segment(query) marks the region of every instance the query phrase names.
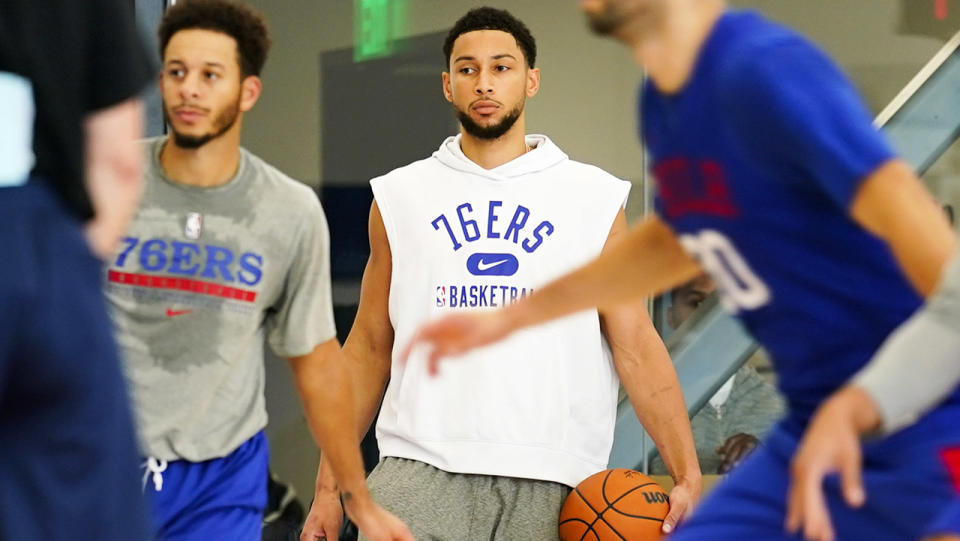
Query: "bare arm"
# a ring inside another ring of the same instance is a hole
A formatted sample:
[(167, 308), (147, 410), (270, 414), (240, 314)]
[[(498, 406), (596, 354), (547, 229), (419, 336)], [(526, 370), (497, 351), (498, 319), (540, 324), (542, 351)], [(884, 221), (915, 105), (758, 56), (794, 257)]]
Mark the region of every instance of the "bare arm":
[(111, 255), (134, 213), (142, 192), (143, 182), (143, 153), (137, 141), (142, 135), (143, 106), (138, 98), (133, 98), (90, 114), (84, 121), (85, 140), (86, 186), (96, 215), (86, 227), (87, 238), (95, 254), (104, 259)]
[[(371, 253), (363, 275), (359, 307), (355, 321), (343, 349), (343, 354), (352, 383), (356, 418), (360, 438), (366, 432), (372, 422), (383, 394), (390, 371), (393, 342), (393, 328), (390, 322), (388, 310), (389, 291), (392, 268), (391, 251), (380, 213), (375, 202), (371, 208), (369, 222), (369, 234)], [(320, 462), (316, 482), (315, 504), (306, 525), (311, 527), (311, 519), (318, 522), (331, 520), (328, 515), (337, 512), (331, 509), (338, 507), (339, 491), (344, 488), (335, 476), (328, 453), (324, 452)]]
[[(861, 473), (861, 435), (879, 428), (883, 420), (875, 398), (855, 381), (842, 388), (821, 404), (808, 426), (792, 461), (786, 527), (791, 533), (802, 530), (807, 539), (833, 539), (834, 532), (822, 491), (823, 477), (832, 472), (840, 472), (842, 491), (847, 504), (858, 508), (866, 499)], [(926, 297), (932, 294), (955, 248), (955, 238), (943, 212), (908, 166), (900, 160), (893, 160), (881, 166), (862, 182), (851, 207), (851, 215), (861, 225), (887, 242), (901, 267), (915, 289)], [(924, 330), (921, 323), (925, 314), (908, 321), (864, 368), (864, 374), (895, 375), (905, 360), (897, 350), (916, 351), (915, 344), (922, 342), (922, 347), (933, 351), (933, 357), (944, 352), (935, 341), (938, 337), (912, 334)], [(887, 421), (904, 422), (896, 413)], [(903, 382), (895, 381), (898, 394)], [(929, 303), (920, 314), (929, 313)], [(942, 376), (934, 368), (930, 375)], [(865, 388), (872, 386), (869, 376)], [(935, 324), (926, 330), (938, 330)], [(886, 373), (876, 372), (885, 367)], [(908, 410), (916, 406), (908, 404)]]
[(871, 424), (880, 425), (887, 432), (899, 429), (913, 422), (948, 396), (960, 382), (960, 333), (957, 326), (960, 321), (960, 257), (954, 255), (937, 290), (928, 300), (927, 304), (890, 335), (885, 343), (871, 361), (854, 379), (854, 384), (866, 391), (873, 403), (868, 400), (861, 407), (870, 413)]
[(440, 358), (460, 355), (474, 348), (498, 341), (517, 329), (539, 324), (586, 308), (597, 307), (607, 310), (619, 304), (659, 292), (686, 281), (702, 272), (699, 264), (683, 250), (670, 228), (655, 215), (624, 232), (621, 239), (613, 243), (595, 260), (543, 287), (527, 298), (502, 309), (489, 312), (451, 315), (423, 327), (414, 337), (401, 356), (405, 360), (412, 349), (423, 342), (429, 346), (428, 371), (437, 373)]
[[(300, 538), (313, 541), (317, 538), (336, 540), (344, 508), (364, 536), (372, 541), (413, 541), (413, 537), (405, 525), (397, 518), (377, 505), (372, 499), (367, 488), (359, 447), (356, 410), (350, 406), (363, 402), (380, 400), (377, 393), (362, 392), (360, 400), (355, 400), (353, 390), (357, 388), (351, 368), (344, 361), (338, 342), (334, 339), (320, 345), (309, 355), (290, 359), (299, 391), (304, 403), (308, 421), (316, 440), (323, 450), (322, 460), (326, 467), (320, 469), (327, 474), (334, 488), (329, 493), (318, 492)], [(370, 415), (360, 426), (367, 427)], [(342, 510), (338, 496), (343, 500)]]
[(516, 303), (505, 309), (516, 328), (531, 326), (581, 310), (596, 306), (603, 309), (661, 292), (690, 279), (702, 272), (700, 265), (684, 251), (670, 228), (656, 216), (652, 216), (622, 234), (620, 239), (605, 248), (601, 255), (593, 261), (540, 289), (525, 302)]
[[(681, 518), (691, 510), (701, 491), (701, 475), (688, 416), (677, 376), (666, 349), (655, 329), (642, 302), (635, 300), (601, 311), (601, 326), (613, 353), (614, 364), (621, 382), (627, 392), (637, 416), (656, 444), (667, 467), (679, 488), (671, 492), (671, 511), (664, 523), (672, 529)], [(616, 218), (604, 249), (610, 249), (626, 232), (626, 221), (622, 210)]]
[(881, 166), (864, 180), (851, 206), (851, 215), (861, 225), (887, 242), (898, 262), (913, 286), (925, 297), (930, 295), (936, 285), (947, 262), (954, 249), (955, 237), (941, 208), (930, 195), (908, 165), (898, 160), (893, 160)]
[(352, 384), (347, 368), (341, 360), (339, 344), (335, 338), (319, 344), (311, 353), (289, 359), (299, 394), (303, 402), (307, 420), (313, 437), (333, 468), (338, 474), (345, 491), (362, 498), (367, 495), (362, 462), (360, 458), (355, 416), (351, 410), (342, 406), (353, 402)]
[[(890, 246), (898, 262), (915, 288), (926, 297), (931, 295), (946, 269), (948, 261), (955, 248), (956, 238), (945, 215), (939, 205), (930, 195), (910, 168), (902, 161), (894, 160), (880, 167), (864, 181), (855, 198), (851, 210), (853, 217), (866, 228), (884, 239)], [(863, 373), (882, 376), (875, 366), (884, 360), (889, 365), (895, 356), (887, 346), (864, 368)], [(881, 417), (875, 403), (864, 409), (870, 413), (863, 430), (873, 430), (881, 424)], [(917, 324), (908, 324), (897, 333), (892, 341), (894, 346), (904, 343), (904, 337), (916, 332)], [(873, 400), (883, 399), (873, 391)], [(929, 316), (917, 315), (910, 321)], [(920, 314), (931, 312), (928, 308)], [(935, 324), (929, 328), (936, 330)], [(905, 419), (897, 419), (901, 424)]]

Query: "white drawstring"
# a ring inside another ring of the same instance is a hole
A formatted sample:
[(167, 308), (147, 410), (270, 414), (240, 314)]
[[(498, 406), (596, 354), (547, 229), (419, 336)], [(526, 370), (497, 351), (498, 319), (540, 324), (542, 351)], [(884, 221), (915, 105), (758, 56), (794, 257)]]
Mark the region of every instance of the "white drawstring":
[(142, 482), (142, 487), (144, 491), (146, 489), (147, 481), (151, 473), (155, 491), (162, 491), (163, 479), (162, 473), (166, 470), (168, 464), (166, 460), (153, 457), (148, 457), (143, 466), (145, 469)]

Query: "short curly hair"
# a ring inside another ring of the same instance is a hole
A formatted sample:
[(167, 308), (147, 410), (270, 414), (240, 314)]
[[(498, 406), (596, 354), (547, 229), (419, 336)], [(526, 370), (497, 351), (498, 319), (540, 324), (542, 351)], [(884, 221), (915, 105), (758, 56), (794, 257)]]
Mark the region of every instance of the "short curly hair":
[(264, 65), (271, 42), (266, 24), (262, 16), (252, 8), (233, 0), (182, 0), (166, 10), (158, 30), (161, 59), (172, 36), (181, 30), (196, 29), (210, 30), (228, 35), (236, 41), (240, 68), (243, 77), (254, 75), (259, 76)]
[(528, 66), (533, 69), (536, 59), (536, 42), (528, 27), (521, 21), (507, 11), (490, 7), (480, 7), (469, 11), (457, 21), (447, 35), (443, 47), (443, 52), (448, 66), (450, 61), (454, 42), (461, 35), (472, 31), (483, 30), (497, 30), (509, 33), (513, 36), (524, 55)]

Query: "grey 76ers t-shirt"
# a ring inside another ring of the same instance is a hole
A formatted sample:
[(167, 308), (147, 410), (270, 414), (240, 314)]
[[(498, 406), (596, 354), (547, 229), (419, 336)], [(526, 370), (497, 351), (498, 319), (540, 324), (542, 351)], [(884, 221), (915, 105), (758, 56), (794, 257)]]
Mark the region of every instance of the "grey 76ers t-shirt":
[(243, 149), (238, 171), (228, 183), (210, 189), (179, 184), (165, 177), (158, 158), (166, 137), (146, 141), (147, 162), (145, 194), (118, 254), (110, 263), (106, 278), (106, 290), (133, 395), (143, 453), (159, 458), (198, 461), (225, 456), (264, 427), (267, 419), (264, 402), (264, 337), (279, 357), (302, 356), (335, 336), (330, 292), (328, 227), (318, 200), (312, 191)]

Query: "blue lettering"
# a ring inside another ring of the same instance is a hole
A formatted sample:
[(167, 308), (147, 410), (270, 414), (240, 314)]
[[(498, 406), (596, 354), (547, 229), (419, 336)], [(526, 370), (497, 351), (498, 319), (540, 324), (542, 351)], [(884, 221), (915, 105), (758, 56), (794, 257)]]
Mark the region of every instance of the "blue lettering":
[(553, 233), (554, 229), (553, 225), (549, 221), (544, 221), (537, 226), (533, 233), (533, 237), (537, 240), (531, 244), (528, 239), (525, 239), (522, 244), (523, 249), (528, 253), (532, 253), (544, 242), (544, 237), (540, 232), (544, 230), (546, 236), (550, 236)]
[(195, 275), (200, 266), (199, 263), (192, 264), (192, 256), (200, 256), (200, 248), (196, 244), (177, 241), (171, 241), (173, 249), (171, 264), (168, 270), (170, 273), (191, 276)]
[(152, 239), (145, 242), (141, 248), (139, 260), (142, 268), (149, 271), (157, 271), (162, 269), (166, 266), (167, 260), (165, 252), (167, 245), (162, 239)]
[(431, 222), (435, 230), (439, 230), (439, 223), (442, 222), (453, 244), (454, 251), (458, 250), (463, 246), (456, 239), (452, 230), (449, 224), (445, 215), (441, 215)]
[(123, 267), (126, 259), (130, 252), (136, 247), (139, 242), (139, 238), (130, 237), (126, 237), (122, 240), (127, 246), (118, 256), (115, 264), (119, 267)]
[(529, 216), (529, 209), (519, 205), (511, 221), (504, 234), (504, 239), (510, 239), (511, 233), (512, 233), (512, 241), (515, 245), (518, 241), (518, 234), (525, 224)]
[(489, 201), (488, 219), (487, 236), (489, 238), (500, 238), (500, 234), (495, 232), (493, 229), (494, 222), (498, 220), (498, 218), (495, 213), (495, 208), (502, 206), (502, 201)]
[(518, 294), (518, 289), (515, 287), (511, 287), (510, 290), (510, 299), (511, 303), (516, 302)]
[[(468, 203), (464, 203), (457, 207), (457, 212), (464, 235), (466, 241), (471, 242), (480, 238), (479, 228), (475, 220), (466, 220), (463, 212), (465, 208), (468, 212), (472, 212), (472, 206)], [(472, 228), (472, 232), (468, 229)]]
[(457, 307), (458, 303), (458, 290), (457, 286), (451, 285), (450, 288), (450, 307)]
[(239, 262), (241, 269), (237, 274), (237, 278), (239, 282), (248, 285), (255, 285), (262, 279), (262, 268), (263, 260), (262, 256), (251, 252), (247, 252), (240, 257)]
[(471, 302), (468, 306), (475, 307), (479, 305), (478, 294), (477, 286), (470, 286), (470, 296)]
[(234, 282), (233, 276), (227, 267), (233, 262), (234, 257), (233, 253), (228, 249), (223, 247), (212, 245), (206, 245), (206, 264), (200, 276), (217, 279), (217, 274), (214, 269), (219, 269), (224, 280), (228, 282)]

